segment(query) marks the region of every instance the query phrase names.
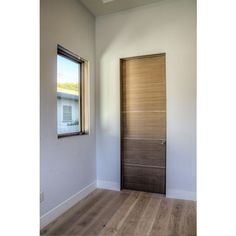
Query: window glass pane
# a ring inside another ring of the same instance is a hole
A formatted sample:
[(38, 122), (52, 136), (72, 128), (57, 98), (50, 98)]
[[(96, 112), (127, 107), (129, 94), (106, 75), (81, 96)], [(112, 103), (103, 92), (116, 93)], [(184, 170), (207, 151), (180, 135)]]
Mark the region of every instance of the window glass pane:
[(58, 134), (66, 134), (70, 133), (79, 132), (81, 123), (80, 118), (80, 93), (79, 95), (80, 87), (80, 64), (73, 61), (61, 55), (57, 55), (57, 124)]

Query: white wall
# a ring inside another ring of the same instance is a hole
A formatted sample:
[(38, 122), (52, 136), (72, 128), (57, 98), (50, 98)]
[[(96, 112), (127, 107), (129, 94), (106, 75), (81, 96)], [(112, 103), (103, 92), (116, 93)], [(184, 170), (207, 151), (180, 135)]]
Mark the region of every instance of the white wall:
[[(70, 197), (78, 192), (86, 186), (96, 181), (96, 160), (95, 113), (95, 83), (94, 74), (95, 66), (94, 62), (95, 52), (95, 18), (76, 0), (41, 0), (41, 30), (41, 34), (40, 83), (40, 105), (41, 109), (40, 114), (41, 137), (40, 150), (40, 170), (41, 174), (40, 183), (41, 187), (40, 191), (44, 191), (44, 202), (41, 203), (41, 216)], [(57, 137), (57, 112), (56, 75), (56, 64), (57, 44), (61, 45), (89, 61), (91, 74), (90, 79), (90, 135), (84, 136), (77, 136), (59, 139)]]
[(120, 119), (119, 58), (166, 52), (167, 108), (167, 196), (186, 198), (195, 198), (196, 186), (196, 74), (196, 4), (194, 0), (169, 0), (165, 1), (109, 15), (98, 17), (96, 20), (96, 77), (96, 103), (97, 113), (96, 126), (97, 132), (96, 144), (97, 166), (97, 176), (98, 180), (112, 182), (114, 186), (120, 183)]

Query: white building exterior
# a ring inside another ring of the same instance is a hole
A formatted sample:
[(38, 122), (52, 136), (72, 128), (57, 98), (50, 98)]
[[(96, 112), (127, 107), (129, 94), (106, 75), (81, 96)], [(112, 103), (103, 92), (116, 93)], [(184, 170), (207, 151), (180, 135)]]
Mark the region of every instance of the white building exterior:
[(79, 132), (80, 130), (80, 120), (79, 113), (80, 115), (79, 108), (80, 110), (79, 103), (79, 95), (61, 92), (57, 92), (57, 126), (58, 134), (63, 134), (68, 133)]

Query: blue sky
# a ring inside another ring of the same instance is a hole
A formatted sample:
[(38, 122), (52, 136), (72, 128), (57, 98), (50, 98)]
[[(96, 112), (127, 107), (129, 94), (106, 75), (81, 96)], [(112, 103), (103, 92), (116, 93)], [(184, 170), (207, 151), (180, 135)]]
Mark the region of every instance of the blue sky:
[(79, 79), (79, 74), (81, 73), (78, 73), (80, 68), (80, 64), (78, 64), (62, 56), (58, 55), (57, 56), (57, 82), (60, 83), (67, 83), (65, 82), (74, 83), (78, 83)]

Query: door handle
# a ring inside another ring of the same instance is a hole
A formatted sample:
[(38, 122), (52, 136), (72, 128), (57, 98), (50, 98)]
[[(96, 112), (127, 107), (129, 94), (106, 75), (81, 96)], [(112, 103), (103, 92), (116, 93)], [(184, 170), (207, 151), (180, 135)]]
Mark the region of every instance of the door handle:
[(165, 145), (166, 144), (166, 140), (161, 140), (161, 145)]

